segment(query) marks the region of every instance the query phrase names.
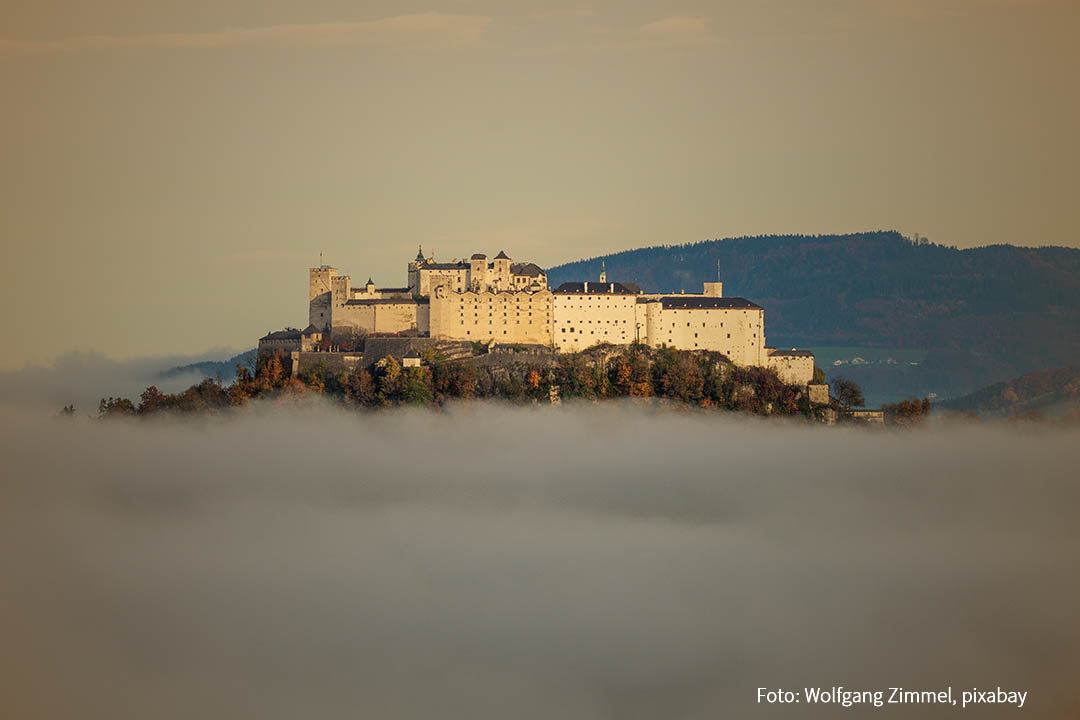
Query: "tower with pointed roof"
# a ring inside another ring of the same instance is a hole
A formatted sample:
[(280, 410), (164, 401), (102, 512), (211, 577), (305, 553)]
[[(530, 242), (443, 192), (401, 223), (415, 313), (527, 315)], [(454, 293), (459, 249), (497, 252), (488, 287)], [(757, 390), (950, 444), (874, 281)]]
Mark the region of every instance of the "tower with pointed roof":
[(601, 265), (601, 270), (599, 278), (599, 282), (603, 283), (607, 282), (607, 279), (605, 262), (602, 258)]

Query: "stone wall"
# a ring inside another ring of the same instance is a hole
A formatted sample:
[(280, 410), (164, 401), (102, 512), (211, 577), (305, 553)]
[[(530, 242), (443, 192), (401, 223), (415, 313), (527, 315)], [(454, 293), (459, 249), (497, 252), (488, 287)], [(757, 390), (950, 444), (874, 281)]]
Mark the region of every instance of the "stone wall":
[(505, 344), (534, 344), (551, 346), (552, 294), (545, 290), (533, 293), (524, 292), (476, 293), (437, 292), (430, 302), (430, 320), (431, 336), (448, 340), (488, 342), (493, 341)]
[(607, 343), (624, 345), (632, 343), (636, 336), (636, 295), (607, 293), (554, 293), (553, 298), (553, 327), (554, 347), (563, 352), (576, 352), (598, 344)]
[(344, 331), (360, 334), (414, 332), (418, 334), (428, 334), (430, 327), (430, 315), (429, 306), (426, 300), (417, 300), (411, 299), (389, 299), (353, 300), (332, 308), (331, 319), (334, 330), (339, 334)]
[(292, 373), (294, 377), (305, 371), (321, 368), (330, 373), (349, 372), (363, 362), (363, 355), (356, 353), (318, 352), (293, 351), (291, 355), (292, 363)]
[(808, 394), (810, 402), (814, 404), (826, 405), (830, 403), (829, 390), (829, 385), (823, 383), (813, 384), (808, 384)]
[(745, 366), (764, 365), (765, 357), (764, 349), (763, 310), (757, 307), (749, 308), (665, 308), (662, 300), (646, 302), (646, 337), (641, 340), (653, 347), (667, 346), (687, 350), (709, 350), (723, 353), (734, 363)]
[(765, 366), (775, 370), (780, 378), (786, 383), (805, 386), (813, 381), (814, 371), (814, 357), (811, 352), (794, 350), (788, 351), (780, 351), (769, 349)]

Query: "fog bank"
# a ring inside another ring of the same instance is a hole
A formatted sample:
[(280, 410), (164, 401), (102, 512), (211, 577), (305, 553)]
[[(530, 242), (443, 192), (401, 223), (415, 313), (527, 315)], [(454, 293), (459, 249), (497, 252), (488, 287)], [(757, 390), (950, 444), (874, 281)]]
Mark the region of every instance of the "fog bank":
[[(162, 371), (219, 356), (224, 359), (236, 353), (223, 350), (202, 355), (152, 356), (118, 359), (94, 352), (76, 352), (64, 354), (47, 365), (30, 365), (19, 370), (0, 372), (0, 398), (3, 405), (16, 406), (27, 412), (40, 413), (54, 413), (64, 406), (74, 404), (80, 415), (96, 415), (99, 400), (106, 397), (126, 397), (137, 404), (140, 393), (152, 384), (166, 393), (179, 392), (204, 378), (199, 372), (181, 374), (168, 378), (161, 378)], [(231, 373), (224, 381), (230, 382), (234, 379)]]
[[(756, 706), (756, 687), (845, 686), (851, 688), (1007, 688), (1031, 691), (1025, 708), (969, 707), (977, 717), (1056, 717), (1077, 712), (1080, 587), (1076, 432), (1052, 428), (964, 427), (893, 433), (781, 423), (743, 416), (666, 412), (620, 404), (515, 409), (479, 403), (441, 412), (347, 413), (328, 408), (255, 407), (235, 418), (139, 422), (35, 419), (3, 409), (0, 492), (0, 716), (57, 718), (337, 718), (341, 717), (604, 718), (836, 717), (842, 708)], [(958, 708), (908, 707), (845, 711), (853, 716), (945, 717)]]

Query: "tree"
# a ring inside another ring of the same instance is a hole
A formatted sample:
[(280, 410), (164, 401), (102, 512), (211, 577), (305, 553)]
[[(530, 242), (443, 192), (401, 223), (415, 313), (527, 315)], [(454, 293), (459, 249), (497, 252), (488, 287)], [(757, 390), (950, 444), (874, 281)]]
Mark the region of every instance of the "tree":
[(348, 377), (346, 385), (346, 397), (357, 404), (365, 406), (373, 406), (377, 404), (377, 389), (375, 381), (371, 374), (365, 369), (358, 367)]
[(162, 393), (156, 386), (149, 386), (140, 394), (140, 403), (138, 407), (138, 413), (142, 415), (154, 413), (163, 410), (167, 409), (175, 405), (176, 400), (175, 396)]
[(916, 398), (911, 398), (895, 404), (886, 404), (882, 408), (886, 424), (898, 426), (912, 426), (920, 424), (930, 415), (931, 403), (929, 398), (920, 399)]
[(429, 369), (422, 367), (411, 367), (404, 370), (400, 386), (400, 397), (403, 402), (416, 405), (426, 405), (433, 402), (434, 397), (431, 387), (431, 375)]
[(135, 415), (136, 409), (131, 400), (124, 398), (116, 397), (118, 398), (110, 397), (107, 400), (103, 398), (99, 404), (99, 417), (104, 418), (111, 418), (129, 416)]
[(854, 407), (861, 407), (865, 405), (865, 400), (860, 387), (853, 381), (837, 377), (832, 384), (832, 388), (835, 398), (847, 409)]

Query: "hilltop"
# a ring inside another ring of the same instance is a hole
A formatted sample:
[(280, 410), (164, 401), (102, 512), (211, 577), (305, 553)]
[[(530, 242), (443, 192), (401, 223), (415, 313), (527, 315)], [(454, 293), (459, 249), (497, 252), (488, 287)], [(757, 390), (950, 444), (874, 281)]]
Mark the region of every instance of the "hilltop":
[(1007, 416), (1024, 415), (1035, 412), (1051, 415), (1059, 415), (1080, 411), (1080, 365), (1072, 365), (1039, 372), (1032, 372), (1008, 381), (994, 384), (962, 397), (947, 400), (938, 405), (943, 409), (967, 411), (985, 415)]
[(1073, 363), (1080, 354), (1080, 250), (1061, 247), (1033, 248), (999, 245), (961, 250), (923, 240), (913, 241), (891, 230), (840, 235), (781, 235), (733, 238), (632, 250), (556, 266), (547, 272), (551, 283), (598, 276), (603, 259), (610, 280), (638, 283), (645, 292), (679, 292), (715, 278), (719, 261), (725, 294), (751, 298), (766, 309), (768, 337), (776, 347), (858, 346), (928, 351), (919, 366), (844, 368), (871, 393), (898, 395), (935, 391), (940, 395), (958, 395), (1023, 373)]

